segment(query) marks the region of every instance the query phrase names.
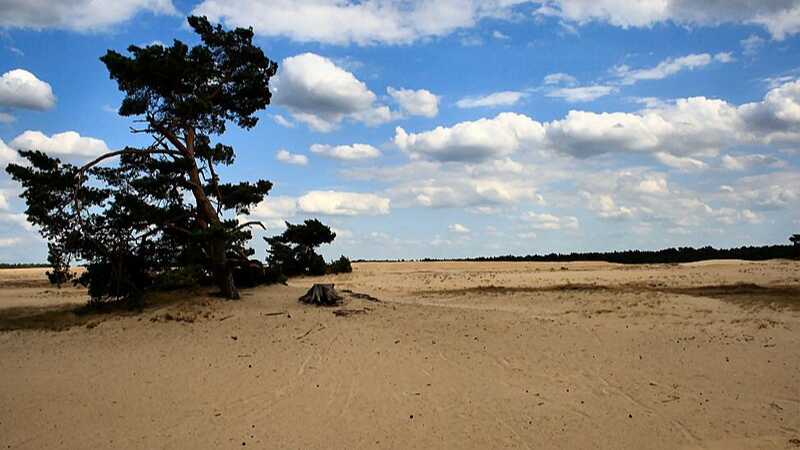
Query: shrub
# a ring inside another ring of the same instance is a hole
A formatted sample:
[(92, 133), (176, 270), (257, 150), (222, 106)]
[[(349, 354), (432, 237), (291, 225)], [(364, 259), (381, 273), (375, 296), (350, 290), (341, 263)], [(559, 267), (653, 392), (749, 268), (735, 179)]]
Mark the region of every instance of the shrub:
[(327, 272), (331, 274), (346, 273), (352, 273), (352, 268), (351, 261), (346, 257), (343, 254), (338, 260), (334, 261), (327, 266)]

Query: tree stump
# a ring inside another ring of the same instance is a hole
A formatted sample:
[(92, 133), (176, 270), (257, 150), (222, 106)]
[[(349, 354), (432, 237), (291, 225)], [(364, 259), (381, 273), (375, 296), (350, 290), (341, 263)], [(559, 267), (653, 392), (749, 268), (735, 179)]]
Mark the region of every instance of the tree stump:
[(334, 284), (314, 284), (310, 290), (306, 294), (299, 298), (299, 302), (320, 306), (335, 306), (341, 304), (343, 300), (341, 296), (336, 291), (334, 288)]

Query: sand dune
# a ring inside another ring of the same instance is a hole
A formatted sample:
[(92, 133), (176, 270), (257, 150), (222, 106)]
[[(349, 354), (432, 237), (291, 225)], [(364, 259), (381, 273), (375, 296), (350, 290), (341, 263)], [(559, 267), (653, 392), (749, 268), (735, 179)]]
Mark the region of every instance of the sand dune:
[[(160, 305), (139, 314), (74, 316), (71, 309), (86, 297), (78, 290), (59, 291), (38, 282), (42, 271), (0, 271), (0, 437), (1, 448), (386, 448), (776, 449), (800, 447), (800, 262), (774, 261), (762, 264), (741, 263), (629, 266), (595, 263), (360, 263), (352, 274), (334, 277), (294, 279), (288, 286), (272, 286), (246, 291), (242, 302), (224, 302), (200, 293), (165, 296)], [(333, 309), (305, 307), (295, 301), (313, 282), (332, 281), (349, 299), (347, 305)]]

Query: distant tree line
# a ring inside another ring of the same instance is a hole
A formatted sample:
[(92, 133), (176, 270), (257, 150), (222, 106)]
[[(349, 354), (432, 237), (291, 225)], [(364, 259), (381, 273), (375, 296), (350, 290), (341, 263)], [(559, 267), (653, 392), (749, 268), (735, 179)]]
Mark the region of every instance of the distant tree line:
[[(727, 249), (719, 249), (709, 246), (699, 248), (689, 247), (668, 248), (654, 251), (644, 250), (632, 250), (605, 252), (591, 252), (553, 253), (541, 255), (507, 255), (484, 257), (451, 259), (451, 261), (465, 261), (490, 262), (497, 261), (520, 262), (554, 262), (599, 261), (626, 264), (688, 263), (714, 259), (737, 259), (755, 261), (774, 259), (791, 259), (800, 257), (800, 250), (797, 244), (789, 245), (746, 246)], [(436, 259), (425, 258), (421, 261), (436, 261)]]
[(50, 264), (42, 263), (0, 263), (0, 269), (12, 269), (35, 268), (41, 268), (50, 267)]

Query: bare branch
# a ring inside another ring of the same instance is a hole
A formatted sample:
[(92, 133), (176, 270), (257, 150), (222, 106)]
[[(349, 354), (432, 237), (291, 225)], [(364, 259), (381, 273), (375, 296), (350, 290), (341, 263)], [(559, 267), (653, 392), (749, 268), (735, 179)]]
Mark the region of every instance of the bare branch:
[(128, 153), (164, 154), (183, 156), (179, 153), (171, 150), (164, 150), (150, 147), (150, 149), (125, 149), (107, 153), (86, 164), (79, 169), (78, 175), (82, 175), (85, 171), (94, 166), (107, 159), (122, 155)]
[(238, 225), (235, 229), (235, 230), (239, 230), (246, 227), (253, 226), (258, 226), (265, 230), (267, 229), (264, 224), (260, 221), (251, 221)]

